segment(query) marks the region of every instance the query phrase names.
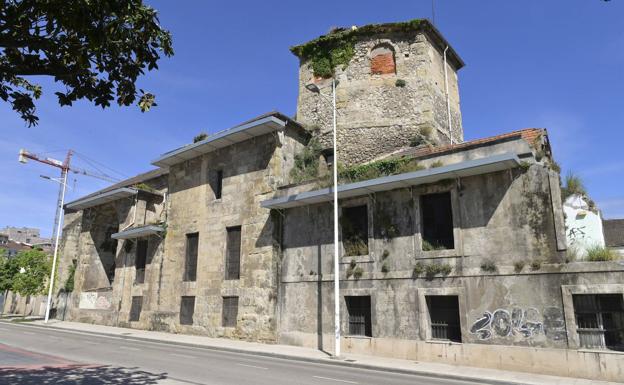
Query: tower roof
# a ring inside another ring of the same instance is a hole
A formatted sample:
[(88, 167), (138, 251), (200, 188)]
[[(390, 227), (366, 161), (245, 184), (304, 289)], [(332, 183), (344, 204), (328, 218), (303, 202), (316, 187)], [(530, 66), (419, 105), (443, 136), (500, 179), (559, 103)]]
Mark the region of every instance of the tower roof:
[(378, 24), (370, 24), (358, 27), (344, 28), (336, 28), (326, 34), (302, 44), (290, 47), (291, 52), (297, 56), (302, 60), (306, 60), (318, 55), (321, 52), (326, 52), (349, 43), (352, 43), (363, 38), (370, 37), (376, 35), (396, 33), (409, 33), (422, 32), (426, 33), (436, 47), (442, 51), (448, 46), (447, 56), (450, 63), (458, 70), (464, 66), (464, 62), (432, 23), (426, 19), (414, 19), (409, 21)]

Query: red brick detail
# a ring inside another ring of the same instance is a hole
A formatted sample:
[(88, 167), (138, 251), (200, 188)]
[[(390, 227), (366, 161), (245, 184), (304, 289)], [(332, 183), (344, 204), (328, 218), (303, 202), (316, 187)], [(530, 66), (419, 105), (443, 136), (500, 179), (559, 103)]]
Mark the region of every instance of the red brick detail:
[(391, 52), (383, 54), (379, 54), (371, 59), (371, 74), (395, 74), (395, 65), (394, 54)]

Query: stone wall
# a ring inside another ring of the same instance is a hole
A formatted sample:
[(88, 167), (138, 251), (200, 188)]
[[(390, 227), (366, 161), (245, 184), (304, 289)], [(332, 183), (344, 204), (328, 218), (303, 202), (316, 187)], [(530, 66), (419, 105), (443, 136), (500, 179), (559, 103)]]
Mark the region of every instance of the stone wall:
[[(339, 160), (345, 163), (356, 163), (366, 161), (410, 144), (411, 139), (418, 135), (422, 129), (431, 130), (430, 143), (448, 143), (450, 139), (447, 120), (443, 56), (441, 51), (434, 45), (426, 32), (406, 34), (379, 34), (373, 37), (359, 40), (355, 45), (355, 55), (345, 68), (337, 68), (335, 77), (338, 81), (336, 94)], [(332, 147), (331, 136), (332, 121), (331, 80), (315, 78), (308, 62), (302, 60), (299, 73), (299, 93), (297, 109), (297, 120), (309, 127), (319, 127), (320, 137), (325, 147)], [(463, 141), (463, 135), (456, 68), (447, 61), (450, 101), (454, 142)], [(391, 47), (396, 63), (396, 72), (371, 68), (371, 51), (380, 45)], [(320, 89), (320, 95), (305, 88), (309, 83), (315, 83)], [(405, 87), (396, 86), (399, 79), (405, 81)]]

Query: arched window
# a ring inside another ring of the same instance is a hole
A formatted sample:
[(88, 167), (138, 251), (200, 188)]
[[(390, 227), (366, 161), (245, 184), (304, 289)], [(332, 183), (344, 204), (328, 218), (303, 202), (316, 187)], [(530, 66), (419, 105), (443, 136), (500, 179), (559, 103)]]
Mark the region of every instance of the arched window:
[(389, 44), (383, 43), (378, 45), (373, 48), (370, 55), (371, 59), (371, 74), (396, 74), (395, 53), (393, 47)]

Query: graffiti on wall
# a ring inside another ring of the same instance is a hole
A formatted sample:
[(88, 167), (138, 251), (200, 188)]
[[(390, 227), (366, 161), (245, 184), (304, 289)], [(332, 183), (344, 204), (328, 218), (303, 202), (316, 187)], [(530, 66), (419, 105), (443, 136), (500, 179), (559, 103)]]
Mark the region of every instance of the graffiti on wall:
[(110, 300), (106, 297), (111, 295), (108, 293), (85, 292), (81, 292), (80, 295), (79, 309), (102, 310), (108, 310), (111, 306)]
[(558, 340), (565, 338), (565, 324), (562, 312), (558, 307), (549, 307), (545, 308), (542, 315), (536, 308), (531, 308), (522, 309), (518, 307), (514, 307), (511, 311), (504, 309), (498, 309), (492, 312), (488, 311), (484, 312), (482, 317), (478, 318), (472, 325), (469, 333), (476, 334), (479, 339), (483, 340), (487, 340), (493, 337), (510, 337), (518, 335), (528, 339), (536, 336), (542, 334), (551, 339)]

